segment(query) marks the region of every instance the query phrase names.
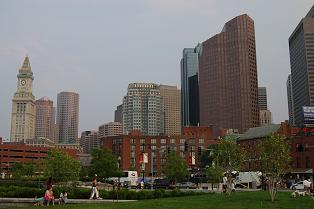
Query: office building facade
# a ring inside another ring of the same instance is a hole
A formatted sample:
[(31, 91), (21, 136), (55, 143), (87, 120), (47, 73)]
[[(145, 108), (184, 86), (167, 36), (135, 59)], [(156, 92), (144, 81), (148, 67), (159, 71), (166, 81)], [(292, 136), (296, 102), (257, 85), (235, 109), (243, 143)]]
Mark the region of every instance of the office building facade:
[(49, 139), (50, 140), (54, 141), (55, 137), (55, 110), (53, 106), (53, 101), (52, 101), (45, 97), (40, 98), (42, 99), (36, 100), (35, 104), (36, 106), (36, 119), (35, 134), (35, 138), (40, 138), (40, 137)]
[(123, 105), (122, 104), (118, 106), (117, 107), (114, 114), (114, 122), (118, 122), (122, 124), (123, 123), (122, 114), (123, 109)]
[(293, 102), (292, 106), (293, 110), (294, 124), (299, 126), (303, 124), (303, 115), (302, 106), (314, 106), (314, 5), (311, 9), (308, 13), (300, 22), (295, 29), (289, 38), (290, 65), (291, 69), (291, 80), (293, 92), (292, 98)]
[(62, 92), (58, 94), (57, 99), (57, 114), (58, 138), (57, 142), (60, 144), (73, 144), (77, 143), (78, 137), (79, 114), (79, 94), (72, 92)]
[(236, 17), (225, 24), (222, 32), (214, 36), (202, 43), (199, 59), (199, 84), (200, 106), (200, 125), (205, 126), (212, 125), (216, 128), (226, 128), (237, 129), (242, 133), (252, 127), (259, 126), (258, 91), (255, 39), (254, 22), (248, 15), (244, 14)]
[(199, 71), (199, 62), (198, 58), (201, 47), (201, 45), (196, 46), (198, 47), (192, 48), (185, 48), (183, 51), (183, 56), (181, 60), (181, 110), (182, 126), (195, 126), (199, 125), (200, 120), (199, 111), (199, 77), (198, 79)]
[(287, 90), (288, 107), (289, 119), (289, 124), (291, 125), (295, 125), (294, 119), (294, 115), (293, 98), (293, 94), (292, 85), (291, 74), (289, 74), (286, 84)]
[(163, 105), (164, 111), (164, 134), (167, 135), (180, 135), (181, 133), (181, 92), (176, 86), (160, 85), (159, 87)]

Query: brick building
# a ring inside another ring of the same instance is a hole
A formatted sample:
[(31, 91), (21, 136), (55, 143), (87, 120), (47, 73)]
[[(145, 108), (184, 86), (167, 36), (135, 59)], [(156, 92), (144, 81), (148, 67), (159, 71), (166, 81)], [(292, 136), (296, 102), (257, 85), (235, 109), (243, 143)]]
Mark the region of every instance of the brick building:
[(142, 164), (138, 161), (143, 152), (148, 154), (148, 163), (145, 164), (145, 176), (151, 176), (153, 170), (153, 176), (163, 176), (162, 169), (164, 164), (165, 164), (168, 153), (174, 151), (179, 156), (185, 159), (191, 169), (197, 168), (200, 164), (200, 158), (201, 154), (208, 146), (208, 145), (217, 143), (213, 136), (213, 132), (212, 127), (183, 127), (181, 135), (167, 136), (163, 135), (155, 136), (144, 136), (140, 131), (133, 131), (127, 135), (105, 137), (101, 139), (101, 146), (108, 148), (112, 151), (116, 158), (121, 157), (120, 166), (121, 170), (126, 170), (133, 169), (138, 171), (138, 173), (142, 173)]
[(268, 136), (272, 134), (278, 134), (289, 138), (288, 143), (290, 143), (291, 149), (291, 155), (292, 159), (291, 166), (291, 173), (294, 179), (298, 174), (298, 177), (303, 179), (306, 178), (313, 177), (314, 163), (314, 129), (308, 128), (300, 128), (289, 126), (288, 122), (284, 122), (280, 124), (275, 124), (259, 127), (249, 129), (246, 133), (242, 134), (238, 139), (238, 143), (245, 149), (246, 159), (244, 165), (243, 170), (248, 171), (253, 171), (258, 169), (257, 167), (258, 157), (256, 151), (256, 146), (260, 141), (264, 140)]
[[(16, 163), (34, 163), (37, 161), (46, 157), (49, 150), (54, 149), (54, 148), (43, 147), (37, 146), (29, 146), (23, 143), (0, 143), (0, 172), (8, 172), (15, 162)], [(77, 158), (77, 150), (73, 149), (62, 149), (74, 158)]]

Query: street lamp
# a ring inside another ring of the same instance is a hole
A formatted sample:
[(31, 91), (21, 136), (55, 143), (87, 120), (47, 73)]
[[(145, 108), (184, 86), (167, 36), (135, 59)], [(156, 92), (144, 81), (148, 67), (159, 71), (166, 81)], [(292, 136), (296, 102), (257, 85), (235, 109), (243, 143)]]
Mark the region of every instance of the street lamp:
[(118, 189), (117, 194), (117, 203), (119, 199), (118, 194), (119, 196), (120, 187), (120, 183), (121, 169), (120, 171), (121, 163), (121, 156), (119, 155), (117, 159), (118, 161), (118, 180), (117, 191)]

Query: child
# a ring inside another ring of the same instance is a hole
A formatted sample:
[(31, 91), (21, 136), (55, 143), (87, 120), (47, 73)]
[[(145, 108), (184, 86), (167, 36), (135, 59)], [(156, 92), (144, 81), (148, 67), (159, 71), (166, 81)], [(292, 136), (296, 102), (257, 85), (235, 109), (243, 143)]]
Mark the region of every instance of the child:
[(63, 205), (61, 204), (66, 204), (67, 202), (67, 192), (65, 191), (64, 190), (61, 194), (60, 192), (59, 203), (59, 204)]
[(45, 197), (40, 197), (38, 196), (40, 195), (36, 194), (35, 198), (34, 198), (36, 202), (35, 201), (34, 206), (43, 206), (44, 198)]

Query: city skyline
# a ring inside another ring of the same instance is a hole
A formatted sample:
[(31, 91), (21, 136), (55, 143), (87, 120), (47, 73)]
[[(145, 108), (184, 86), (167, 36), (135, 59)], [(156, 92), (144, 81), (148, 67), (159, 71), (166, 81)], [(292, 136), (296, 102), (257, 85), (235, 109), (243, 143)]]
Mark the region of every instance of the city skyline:
[[(269, 108), (273, 113), (275, 123), (288, 118), (285, 80), (290, 71), (288, 43), (288, 37), (300, 20), (312, 5), (313, 1), (279, 1), (265, 7), (260, 3), (237, 2), (238, 7), (233, 8), (232, 4), (225, 8), (226, 2), (220, 3), (213, 1), (200, 1), (193, 3), (182, 2), (150, 1), (143, 3), (135, 2), (135, 6), (129, 5), (133, 9), (140, 5), (139, 9), (139, 15), (130, 20), (133, 27), (142, 18), (150, 20), (157, 28), (147, 33), (142, 33), (150, 30), (149, 24), (145, 23), (143, 28), (137, 27), (129, 32), (126, 36), (122, 35), (128, 28), (121, 22), (136, 12), (130, 11), (116, 21), (117, 29), (110, 21), (104, 24), (115, 28), (119, 35), (117, 40), (113, 39), (114, 33), (100, 31), (103, 36), (97, 36), (99, 22), (91, 24), (98, 14), (98, 22), (102, 14), (97, 7), (105, 6), (118, 9), (119, 3), (110, 3), (92, 2), (90, 6), (96, 10), (95, 14), (83, 15), (82, 25), (78, 24), (81, 19), (76, 15), (63, 19), (71, 5), (67, 3), (59, 10), (60, 18), (48, 12), (45, 18), (45, 7), (59, 8), (59, 3), (19, 2), (3, 1), (0, 8), (4, 30), (0, 37), (0, 67), (3, 79), (0, 97), (2, 102), (0, 112), (0, 136), (9, 139), (11, 99), (16, 87), (16, 73), (24, 56), (28, 53), (32, 62), (32, 69), (36, 78), (34, 82), (34, 95), (38, 98), (46, 96), (56, 102), (57, 93), (61, 91), (74, 91), (80, 94), (82, 103), (79, 132), (90, 129), (95, 129), (102, 123), (112, 121), (115, 107), (121, 103), (127, 85), (132, 82), (152, 82), (180, 86), (180, 60), (183, 48), (194, 46), (199, 42), (218, 33), (222, 24), (233, 17), (245, 13), (253, 17), (255, 21), (257, 53), (257, 64), (259, 84), (268, 88), (269, 98)], [(181, 17), (190, 18), (185, 16), (187, 12), (194, 13), (202, 30), (195, 26), (193, 20), (182, 21)], [(177, 25), (178, 32), (183, 34), (184, 27), (191, 27), (191, 32), (178, 39), (178, 34), (170, 28)], [(89, 103), (100, 95), (113, 95), (110, 99), (97, 101), (98, 105)], [(266, 34), (269, 23), (280, 24), (280, 29), (271, 28), (273, 34)], [(158, 16), (163, 15), (167, 18), (171, 17), (169, 23), (160, 25)], [(74, 9), (81, 10), (88, 4), (78, 0)], [(75, 32), (86, 27), (88, 31), (70, 40)], [(159, 50), (153, 50), (148, 53), (132, 53), (135, 49), (140, 52), (154, 48)], [(96, 47), (95, 42), (89, 42), (92, 37), (100, 41), (100, 47)], [(120, 63), (116, 60), (129, 56), (131, 59)], [(64, 27), (70, 23), (73, 27), (74, 31), (69, 31)], [(47, 21), (50, 29), (45, 32), (46, 28), (42, 21)], [(269, 11), (267, 16), (260, 14), (259, 10)], [(58, 28), (59, 22), (61, 28), (58, 32), (48, 33)], [(127, 43), (116, 41), (128, 37)], [(16, 19), (12, 17), (16, 8), (18, 14)], [(115, 43), (106, 49), (107, 41)], [(214, 10), (207, 11), (201, 7), (206, 7)], [(146, 14), (145, 9), (149, 10), (153, 14)], [(118, 47), (123, 44), (125, 49)], [(277, 16), (272, 19), (272, 14)], [(159, 36), (157, 31), (162, 31)], [(149, 41), (143, 40), (150, 37)], [(50, 18), (56, 18), (55, 22)]]

